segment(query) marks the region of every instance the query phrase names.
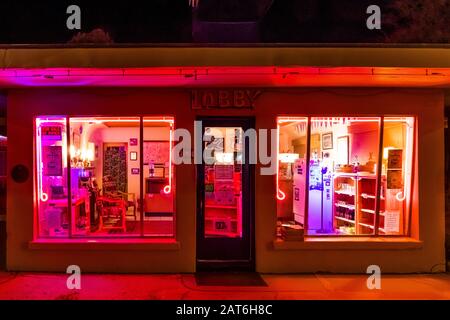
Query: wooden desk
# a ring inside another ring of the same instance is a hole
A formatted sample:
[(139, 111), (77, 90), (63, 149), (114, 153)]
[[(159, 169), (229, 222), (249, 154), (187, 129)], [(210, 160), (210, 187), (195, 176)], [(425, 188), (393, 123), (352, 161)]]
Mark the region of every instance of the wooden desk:
[[(90, 222), (89, 215), (86, 209), (86, 201), (90, 201), (88, 197), (78, 197), (72, 199), (71, 223), (72, 235), (87, 235), (90, 231)], [(49, 206), (57, 208), (67, 208), (68, 204), (68, 198), (62, 199), (54, 199), (48, 201)], [(76, 229), (76, 221), (83, 216), (85, 217), (85, 227), (81, 230)]]
[(144, 213), (173, 213), (173, 192), (166, 194), (164, 192), (164, 187), (168, 185), (168, 178), (158, 178), (146, 178), (145, 198), (144, 205)]

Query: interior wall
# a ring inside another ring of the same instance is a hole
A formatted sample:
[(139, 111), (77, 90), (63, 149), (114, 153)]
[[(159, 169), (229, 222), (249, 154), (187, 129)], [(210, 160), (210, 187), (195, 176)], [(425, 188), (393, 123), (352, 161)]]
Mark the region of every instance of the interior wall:
[[(94, 162), (96, 179), (98, 179), (100, 189), (102, 185), (104, 148), (105, 144), (112, 143), (124, 143), (127, 147), (128, 192), (136, 194), (139, 198), (140, 192), (140, 175), (132, 174), (132, 168), (140, 168), (140, 147), (139, 145), (140, 131), (139, 127), (101, 127), (89, 131), (87, 142), (94, 142), (98, 147), (98, 157)], [(144, 127), (144, 141), (169, 141), (170, 128)], [(137, 161), (130, 161), (130, 152), (136, 152), (138, 156)], [(138, 146), (132, 146), (129, 142), (132, 137), (138, 139)], [(144, 177), (148, 175), (148, 165), (144, 165)]]

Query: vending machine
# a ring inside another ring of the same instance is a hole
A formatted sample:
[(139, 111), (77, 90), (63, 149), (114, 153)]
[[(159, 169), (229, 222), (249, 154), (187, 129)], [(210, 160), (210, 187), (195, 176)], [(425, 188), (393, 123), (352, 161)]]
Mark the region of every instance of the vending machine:
[(310, 164), (309, 192), (308, 213), (308, 230), (317, 232), (318, 233), (330, 233), (333, 229), (333, 211), (332, 209), (333, 201), (332, 197), (333, 193), (333, 181), (332, 172), (328, 166), (324, 166), (322, 162), (318, 159), (316, 160), (312, 160)]
[(293, 173), (294, 173), (293, 178), (293, 203), (294, 221), (303, 226), (304, 226), (305, 220), (305, 208), (306, 174), (306, 159), (297, 159), (294, 164)]

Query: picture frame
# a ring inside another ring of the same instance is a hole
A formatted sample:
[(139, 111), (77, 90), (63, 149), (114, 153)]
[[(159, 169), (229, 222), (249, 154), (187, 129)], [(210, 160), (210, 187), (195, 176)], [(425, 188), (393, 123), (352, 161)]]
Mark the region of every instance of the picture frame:
[(138, 159), (138, 153), (133, 151), (134, 152), (130, 152), (130, 161), (137, 161)]
[(137, 146), (138, 144), (138, 139), (136, 138), (130, 138), (130, 140), (129, 145), (132, 146)]
[(341, 165), (345, 165), (349, 164), (349, 136), (342, 136), (337, 138), (337, 156), (338, 154), (337, 164)]
[(140, 173), (140, 169), (138, 168), (132, 168), (131, 170), (131, 174), (134, 175), (139, 175)]
[(154, 140), (156, 141), (144, 141), (144, 153), (143, 155), (144, 165), (148, 165), (153, 162), (156, 165), (162, 165), (169, 162), (171, 150), (170, 143), (169, 141)]
[(328, 150), (333, 149), (333, 133), (331, 132), (327, 133), (322, 134), (322, 150)]

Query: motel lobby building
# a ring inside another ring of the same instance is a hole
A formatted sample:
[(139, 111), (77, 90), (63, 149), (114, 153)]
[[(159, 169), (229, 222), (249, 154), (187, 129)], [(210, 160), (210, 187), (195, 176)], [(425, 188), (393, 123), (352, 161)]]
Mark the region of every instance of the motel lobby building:
[[(444, 108), (450, 94), (450, 50), (444, 46), (280, 46), (210, 47), (176, 45), (131, 47), (0, 46), (0, 94), (6, 97), (7, 119), (7, 270), (64, 272), (69, 265), (79, 265), (83, 272), (134, 273), (188, 273), (204, 270), (244, 270), (265, 273), (365, 273), (369, 265), (378, 265), (383, 273), (445, 272)], [(271, 163), (250, 163), (252, 149), (263, 145), (272, 156), (275, 168), (272, 174), (263, 174)], [(192, 140), (192, 149), (176, 154), (172, 151), (179, 142), (179, 129), (203, 140), (198, 143)], [(195, 144), (204, 156), (199, 163), (193, 163), (196, 153)], [(248, 137), (252, 128), (257, 134), (256, 140)], [(269, 135), (265, 141), (262, 137), (263, 129)], [(186, 160), (179, 165), (177, 157)]]

